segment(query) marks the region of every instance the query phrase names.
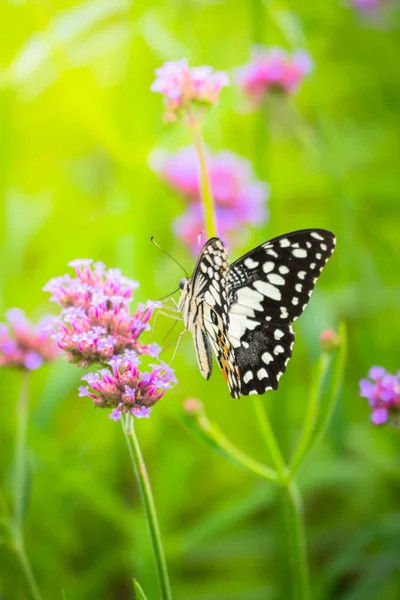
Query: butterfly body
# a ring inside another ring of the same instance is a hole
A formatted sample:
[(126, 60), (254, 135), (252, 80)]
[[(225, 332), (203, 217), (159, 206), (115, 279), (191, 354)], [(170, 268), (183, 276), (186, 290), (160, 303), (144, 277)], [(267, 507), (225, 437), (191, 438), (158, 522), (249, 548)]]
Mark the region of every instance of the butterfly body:
[(335, 248), (335, 237), (331, 232), (319, 229), (296, 231), (271, 240), (252, 250), (229, 266), (226, 250), (221, 240), (212, 238), (206, 242), (199, 256), (192, 277), (181, 282), (182, 293), (179, 308), (182, 312), (185, 328), (192, 332), (200, 371), (207, 380), (211, 376), (213, 350), (233, 398), (243, 395), (260, 394), (276, 388), (292, 354), (294, 335), (291, 324), (303, 311), (308, 302), (319, 274)]

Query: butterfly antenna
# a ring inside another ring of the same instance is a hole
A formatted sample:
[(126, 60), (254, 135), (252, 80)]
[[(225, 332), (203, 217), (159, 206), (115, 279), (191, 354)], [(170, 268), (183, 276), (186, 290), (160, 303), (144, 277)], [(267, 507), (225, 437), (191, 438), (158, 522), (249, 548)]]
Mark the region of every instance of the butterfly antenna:
[(178, 288), (173, 291), (174, 292), (169, 293), (162, 297), (157, 300), (160, 301), (160, 302), (167, 298), (168, 298), (173, 295), (180, 290), (179, 286)]
[(165, 250), (155, 241), (153, 235), (151, 238), (151, 242), (160, 250), (166, 255), (174, 262), (180, 267), (185, 274), (187, 279), (189, 279), (189, 276), (185, 268), (170, 254)]

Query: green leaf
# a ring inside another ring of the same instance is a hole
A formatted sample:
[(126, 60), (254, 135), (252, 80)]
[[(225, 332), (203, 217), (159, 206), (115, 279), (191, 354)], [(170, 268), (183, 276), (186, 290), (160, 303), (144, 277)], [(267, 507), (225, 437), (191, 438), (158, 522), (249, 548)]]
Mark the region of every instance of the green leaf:
[(147, 600), (146, 596), (142, 588), (135, 578), (134, 580), (133, 578), (134, 596), (134, 600)]

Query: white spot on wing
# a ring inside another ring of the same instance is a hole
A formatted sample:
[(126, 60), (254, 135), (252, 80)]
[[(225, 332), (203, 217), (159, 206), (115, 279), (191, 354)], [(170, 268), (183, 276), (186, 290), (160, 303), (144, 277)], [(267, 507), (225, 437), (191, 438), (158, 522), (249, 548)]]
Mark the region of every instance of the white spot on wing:
[(259, 262), (254, 260), (250, 258), (247, 258), (244, 262), (244, 263), (247, 268), (252, 269), (256, 268), (259, 264)]
[(244, 383), (246, 383), (246, 384), (251, 380), (253, 379), (253, 373), (252, 371), (248, 371), (244, 374), (243, 379)]
[(281, 339), (284, 335), (284, 332), (282, 330), (278, 329), (277, 328), (274, 332), (274, 338), (277, 340)]
[(281, 306), (280, 309), (280, 317), (283, 319), (287, 318), (289, 316), (288, 313), (287, 308), (283, 306)]
[(287, 267), (288, 266), (283, 265), (279, 266), (279, 269), (278, 269), (281, 274), (287, 274), (289, 272), (289, 268)]
[(268, 352), (264, 352), (261, 357), (264, 363), (268, 365), (270, 363), (274, 360), (272, 355)]
[(307, 252), (305, 249), (299, 248), (297, 250), (297, 248), (292, 251), (293, 256), (294, 256), (297, 258), (303, 258), (307, 257)]
[(257, 371), (257, 376), (259, 380), (260, 380), (264, 378), (268, 378), (268, 374), (264, 367), (262, 368)]
[(237, 291), (237, 303), (252, 308), (256, 310), (263, 311), (262, 302), (264, 297), (261, 293), (247, 286), (242, 288)]
[(298, 305), (299, 299), (297, 297), (293, 297), (292, 300), (292, 304), (294, 305)]
[(284, 285), (285, 283), (285, 279), (281, 276), (277, 274), (273, 273), (267, 275), (267, 278), (270, 283), (277, 285)]
[(264, 263), (262, 268), (265, 273), (268, 273), (274, 269), (275, 265), (275, 263), (270, 261), (268, 261)]
[(306, 275), (306, 272), (304, 271), (299, 271), (298, 274), (298, 278), (304, 280)]
[(280, 290), (271, 284), (260, 280), (253, 282), (254, 287), (261, 293), (265, 296), (277, 301), (281, 300), (281, 294)]
[(279, 243), (282, 248), (286, 247), (290, 247), (291, 243), (290, 242), (287, 238), (284, 238), (280, 240)]
[(281, 345), (277, 345), (274, 349), (274, 354), (277, 355), (283, 353), (284, 353), (284, 349)]
[(325, 239), (316, 232), (313, 232), (309, 235), (314, 238), (320, 240), (322, 240)]

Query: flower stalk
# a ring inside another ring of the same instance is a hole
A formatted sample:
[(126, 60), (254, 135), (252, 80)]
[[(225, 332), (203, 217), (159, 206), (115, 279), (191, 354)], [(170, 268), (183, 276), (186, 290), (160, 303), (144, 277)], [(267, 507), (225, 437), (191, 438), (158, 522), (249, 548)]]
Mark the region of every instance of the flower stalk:
[(202, 205), (203, 205), (205, 231), (208, 239), (217, 235), (217, 230), (213, 197), (209, 176), (207, 168), (205, 148), (199, 123), (190, 112), (189, 120), (189, 124), (192, 134), (194, 143), (199, 160), (200, 170), (200, 185)]
[(26, 444), (28, 416), (29, 388), (29, 373), (25, 370), (22, 375), (22, 380), (20, 396), (17, 406), (17, 429), (14, 468), (13, 491), (13, 513), (11, 530), (14, 549), (25, 577), (31, 596), (34, 600), (41, 600), (42, 597), (38, 587), (24, 547), (23, 532), (23, 520), (27, 486), (27, 474), (26, 469), (27, 449)]
[(157, 515), (149, 478), (136, 433), (134, 428), (133, 417), (129, 414), (127, 414), (123, 425), (123, 429), (133, 467), (137, 480), (143, 501), (145, 512), (150, 534), (159, 582), (162, 600), (172, 600), (172, 596), (170, 586), (166, 562)]

